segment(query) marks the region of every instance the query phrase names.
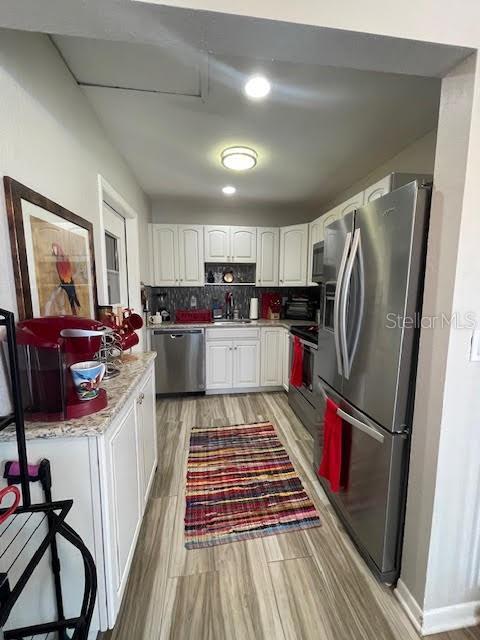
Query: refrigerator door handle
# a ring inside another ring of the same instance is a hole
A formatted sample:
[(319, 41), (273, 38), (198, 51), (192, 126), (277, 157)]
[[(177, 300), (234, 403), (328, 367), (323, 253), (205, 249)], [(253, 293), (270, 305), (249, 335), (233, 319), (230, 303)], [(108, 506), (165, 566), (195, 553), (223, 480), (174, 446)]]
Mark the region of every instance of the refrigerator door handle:
[(352, 237), (352, 233), (348, 231), (346, 238), (337, 278), (334, 303), (333, 323), (335, 347), (338, 371), (339, 375), (343, 375), (343, 370), (346, 363), (342, 364), (342, 357), (340, 343), (340, 316), (340, 300), (342, 289), (345, 270)]
[(365, 271), (360, 228), (359, 231), (359, 238), (357, 251), (359, 264), (359, 286), (360, 292), (359, 309), (356, 322), (355, 332), (351, 354), (349, 358), (349, 369), (348, 373), (350, 376), (353, 360), (357, 351), (360, 335), (364, 311), (365, 293)]
[(337, 411), (337, 415), (345, 421), (357, 428), (363, 432), (367, 435), (382, 443), (384, 442), (384, 436), (374, 428), (368, 425), (353, 417), (341, 409), (339, 408)]
[[(364, 273), (363, 256), (361, 250), (361, 241), (360, 228), (355, 230), (353, 239), (352, 248), (345, 270), (345, 282), (340, 301), (340, 335), (344, 368), (344, 376), (348, 380), (350, 375), (353, 359), (355, 355), (358, 344), (361, 325), (361, 321), (363, 316), (364, 296)], [(357, 255), (359, 255), (360, 263), (360, 306), (355, 329), (355, 335), (351, 354), (348, 353), (347, 334), (347, 306), (352, 276), (353, 268)]]

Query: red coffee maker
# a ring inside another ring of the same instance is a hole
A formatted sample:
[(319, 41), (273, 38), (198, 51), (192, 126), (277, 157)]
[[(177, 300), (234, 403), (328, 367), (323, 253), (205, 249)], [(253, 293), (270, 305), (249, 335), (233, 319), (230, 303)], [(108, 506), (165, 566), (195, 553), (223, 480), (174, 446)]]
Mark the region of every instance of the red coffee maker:
[(72, 316), (51, 316), (53, 317), (35, 318), (19, 322), (17, 326), (17, 341), (25, 416), (28, 420), (39, 421), (51, 421), (68, 420), (95, 413), (107, 406), (107, 396), (104, 389), (100, 389), (98, 396), (88, 401), (83, 401), (78, 398), (74, 388), (69, 366), (77, 362), (94, 360), (100, 348), (105, 328), (102, 323), (91, 319)]

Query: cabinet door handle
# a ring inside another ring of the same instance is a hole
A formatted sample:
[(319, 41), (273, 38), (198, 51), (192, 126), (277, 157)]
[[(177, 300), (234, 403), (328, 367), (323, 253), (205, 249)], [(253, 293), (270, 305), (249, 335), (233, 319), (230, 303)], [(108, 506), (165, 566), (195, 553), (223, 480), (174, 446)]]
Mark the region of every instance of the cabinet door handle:
[(142, 392), (138, 398), (138, 404), (142, 404), (145, 396), (143, 392)]

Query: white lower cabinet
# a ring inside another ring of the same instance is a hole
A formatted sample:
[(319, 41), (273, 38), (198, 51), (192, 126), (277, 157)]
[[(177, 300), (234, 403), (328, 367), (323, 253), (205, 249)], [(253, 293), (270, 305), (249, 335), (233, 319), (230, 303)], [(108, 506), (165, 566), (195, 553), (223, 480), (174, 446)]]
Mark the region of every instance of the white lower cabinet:
[(206, 353), (206, 391), (251, 388), (260, 387), (260, 338), (258, 329), (214, 329), (207, 330)]
[(216, 340), (214, 341), (207, 341), (206, 346), (206, 389), (224, 389), (232, 387), (233, 379), (233, 367), (232, 369), (233, 355), (232, 351), (233, 345), (232, 340)]
[(261, 328), (261, 385), (267, 387), (272, 386), (277, 387), (281, 387), (283, 383), (283, 362), (284, 340), (284, 329), (280, 327)]
[(133, 552), (133, 543), (140, 525), (142, 499), (141, 494), (141, 461), (135, 411), (135, 407), (132, 403), (127, 413), (112, 432), (106, 437), (105, 452), (107, 476), (109, 519), (111, 527), (110, 536), (112, 571), (112, 583), (113, 591), (111, 595), (117, 609), (128, 575), (128, 568)]
[(288, 329), (283, 329), (283, 364), (282, 371), (283, 387), (287, 392), (289, 388), (290, 370), (290, 345), (291, 347), (290, 333)]
[(157, 461), (157, 439), (155, 381), (152, 373), (147, 379), (141, 388), (136, 401), (137, 424), (140, 449), (142, 463), (141, 468), (142, 476), (141, 491), (144, 507), (146, 504), (151, 486), (153, 482)]
[(233, 388), (258, 387), (260, 383), (260, 347), (258, 339), (238, 339), (233, 342)]
[(132, 401), (122, 413), (116, 424), (111, 426), (98, 442), (100, 449), (101, 471), (105, 481), (102, 502), (104, 506), (104, 533), (106, 557), (106, 575), (109, 616), (109, 627), (112, 627), (119, 609), (126, 584), (141, 523), (157, 462), (156, 416), (154, 382), (154, 373), (151, 369), (147, 376), (134, 391)]

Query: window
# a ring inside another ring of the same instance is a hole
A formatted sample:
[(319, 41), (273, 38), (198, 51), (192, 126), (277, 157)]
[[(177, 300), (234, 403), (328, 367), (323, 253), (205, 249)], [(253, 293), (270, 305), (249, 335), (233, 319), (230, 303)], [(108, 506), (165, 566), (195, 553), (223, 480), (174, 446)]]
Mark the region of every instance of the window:
[(106, 260), (107, 266), (107, 277), (108, 299), (110, 305), (116, 305), (121, 303), (120, 282), (120, 275), (118, 251), (118, 239), (110, 233), (106, 232), (105, 237)]

